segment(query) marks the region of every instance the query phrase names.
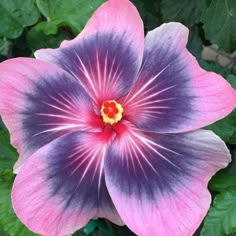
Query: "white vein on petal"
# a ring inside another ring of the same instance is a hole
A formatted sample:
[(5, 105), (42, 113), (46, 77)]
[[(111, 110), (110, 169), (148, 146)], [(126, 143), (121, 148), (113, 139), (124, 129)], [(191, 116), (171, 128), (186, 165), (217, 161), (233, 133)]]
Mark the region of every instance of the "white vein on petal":
[(142, 92), (151, 84), (167, 69), (170, 65), (169, 63), (167, 66), (163, 68), (163, 69), (150, 79), (149, 78), (148, 82), (143, 85), (136, 93), (131, 96), (131, 98), (129, 98), (128, 103), (129, 103), (134, 99)]

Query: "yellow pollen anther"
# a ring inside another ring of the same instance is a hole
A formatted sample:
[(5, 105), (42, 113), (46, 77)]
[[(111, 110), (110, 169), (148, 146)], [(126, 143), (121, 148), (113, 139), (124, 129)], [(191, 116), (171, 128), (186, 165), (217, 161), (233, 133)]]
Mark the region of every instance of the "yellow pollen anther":
[(123, 107), (118, 103), (114, 100), (111, 100), (103, 102), (102, 106), (100, 111), (104, 122), (112, 125), (118, 122), (122, 119)]

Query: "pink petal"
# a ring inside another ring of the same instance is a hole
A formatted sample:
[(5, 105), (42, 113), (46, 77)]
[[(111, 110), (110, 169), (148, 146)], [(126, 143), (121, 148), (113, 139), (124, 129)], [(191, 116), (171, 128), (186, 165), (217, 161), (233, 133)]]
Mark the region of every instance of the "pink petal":
[(116, 208), (125, 224), (136, 234), (140, 236), (183, 236), (192, 235), (199, 226), (207, 212), (211, 201), (211, 197), (207, 189), (207, 184), (210, 178), (220, 169), (225, 167), (230, 161), (230, 155), (224, 143), (215, 135), (211, 131), (201, 130), (180, 134), (159, 134), (152, 132), (145, 133), (137, 130), (128, 124), (121, 124), (117, 127), (118, 135), (112, 143), (105, 162), (105, 178), (108, 190)]
[(6, 61), (0, 64), (0, 113), (4, 122), (10, 131), (12, 145), (15, 146), (20, 154), (20, 158), (15, 167), (17, 168), (31, 155), (39, 148), (50, 142), (63, 134), (77, 130), (101, 130), (102, 124), (102, 120), (96, 116), (89, 97), (77, 81), (64, 71), (48, 63), (33, 59), (21, 58)]
[(123, 224), (114, 207), (106, 188), (103, 169), (103, 165), (106, 154), (108, 140), (111, 135), (104, 133), (93, 133), (75, 132), (61, 137), (40, 149), (27, 161), (16, 178), (13, 188), (12, 196), (13, 208), (19, 218), (30, 230), (41, 235), (59, 236), (71, 234), (85, 225), (93, 217), (104, 217), (117, 224)]
[(136, 9), (130, 1), (126, 0), (110, 0), (99, 7), (87, 24), (84, 30), (74, 40), (63, 42), (59, 49), (41, 49), (35, 53), (36, 58), (56, 64), (68, 72), (80, 81), (82, 85), (90, 95), (96, 103), (100, 104), (105, 100), (115, 99), (127, 93), (135, 80), (141, 64), (143, 54), (144, 42), (144, 33), (142, 21)]
[(186, 46), (188, 35), (188, 29), (184, 26), (178, 23), (168, 23), (163, 25), (148, 33), (145, 40), (144, 60), (139, 77), (130, 93), (121, 101), (124, 107), (124, 117), (142, 129), (165, 133), (170, 133), (190, 131), (210, 124), (224, 117), (232, 111), (236, 105), (236, 94), (234, 89), (221, 76), (211, 72), (207, 72), (200, 68), (195, 58), (187, 51)]

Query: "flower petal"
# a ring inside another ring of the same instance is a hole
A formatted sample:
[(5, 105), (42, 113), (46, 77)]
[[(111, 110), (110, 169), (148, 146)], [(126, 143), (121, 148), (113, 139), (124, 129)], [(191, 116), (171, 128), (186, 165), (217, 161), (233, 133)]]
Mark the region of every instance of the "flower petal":
[(82, 227), (93, 217), (105, 217), (117, 224), (121, 225), (122, 223), (114, 207), (106, 188), (104, 177), (103, 164), (106, 153), (108, 135), (104, 133), (97, 133), (75, 132), (61, 137), (40, 149), (26, 162), (17, 176), (14, 183), (12, 197), (13, 207), (17, 215), (24, 224), (34, 232), (43, 235), (47, 235), (54, 236), (71, 234), (78, 229)]
[(130, 93), (121, 102), (124, 108), (124, 117), (132, 122), (142, 129), (149, 131), (153, 131), (167, 133), (181, 132), (190, 131), (210, 124), (222, 118), (232, 111), (236, 104), (236, 95), (235, 91), (221, 76), (211, 72), (207, 72), (200, 68), (195, 58), (187, 51), (186, 46), (188, 35), (188, 29), (184, 26), (178, 23), (168, 23), (161, 26), (147, 34), (145, 41), (144, 59), (139, 78)]
[(169, 134), (145, 133), (138, 131), (133, 128), (124, 126), (118, 128), (119, 134), (113, 142), (106, 159), (105, 164), (105, 178), (108, 190), (119, 214), (124, 222), (135, 234), (142, 236), (148, 236), (152, 235), (159, 236), (179, 236), (192, 235), (200, 224), (207, 212), (211, 201), (211, 197), (207, 189), (207, 183), (212, 176), (220, 169), (226, 167), (230, 160), (230, 155), (224, 143), (215, 135), (211, 131), (201, 130), (180, 134)]
[(48, 63), (32, 59), (21, 58), (6, 61), (0, 64), (0, 113), (4, 122), (10, 131), (12, 144), (17, 148), (20, 154), (20, 159), (16, 165), (16, 169), (31, 155), (39, 148), (50, 142), (63, 134), (77, 130), (91, 130), (98, 129), (99, 125), (102, 125), (102, 120), (96, 116), (89, 97), (80, 85), (78, 81), (62, 70)]
[(101, 101), (115, 99), (128, 92), (139, 70), (142, 60), (144, 44), (144, 33), (142, 21), (136, 9), (130, 1), (126, 0), (109, 0), (98, 9), (89, 21), (81, 34), (71, 41), (64, 42), (59, 49), (41, 49), (35, 53), (36, 58), (54, 63), (67, 71), (80, 81), (82, 85), (94, 100), (97, 103), (101, 104)]

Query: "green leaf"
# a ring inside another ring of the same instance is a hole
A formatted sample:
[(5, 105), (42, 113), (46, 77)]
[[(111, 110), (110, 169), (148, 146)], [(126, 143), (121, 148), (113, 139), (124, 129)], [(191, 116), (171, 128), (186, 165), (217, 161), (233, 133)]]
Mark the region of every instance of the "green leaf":
[(3, 169), (0, 173), (0, 185), (2, 181), (6, 183), (12, 183), (15, 177), (15, 175), (12, 171), (12, 169), (7, 168)]
[(0, 131), (4, 129), (5, 129), (5, 127), (1, 119), (1, 116), (0, 119)]
[(83, 236), (87, 235), (92, 236), (112, 236), (112, 234), (108, 227), (105, 223), (103, 219), (92, 219), (94, 220), (90, 220), (86, 226), (82, 229), (73, 234), (73, 236)]
[(17, 218), (13, 211), (11, 204), (11, 195), (10, 197), (11, 187), (15, 176), (12, 171), (12, 168), (17, 158), (17, 152), (10, 144), (9, 138), (10, 140), (9, 134), (7, 130), (2, 128), (0, 131), (0, 222), (1, 228), (5, 230), (10, 236), (29, 236), (34, 235), (27, 230), (25, 226), (23, 226)]
[(225, 234), (228, 234), (236, 232), (236, 189), (231, 189), (231, 190), (224, 192), (221, 193), (216, 196), (214, 200), (213, 205), (210, 209), (208, 214), (204, 221), (203, 227), (201, 232), (201, 236), (221, 236)]
[(236, 175), (236, 152), (235, 145), (232, 146), (234, 146), (234, 150), (232, 152), (232, 160), (230, 164), (228, 165), (226, 169), (224, 169), (224, 171), (228, 171), (226, 172), (234, 175)]
[(220, 65), (213, 62), (209, 62), (202, 59), (200, 59), (199, 62), (200, 66), (204, 69), (208, 71), (212, 71), (223, 76), (223, 77), (227, 77), (229, 75), (230, 71), (230, 70), (224, 67), (223, 67)]
[(16, 151), (10, 144), (9, 138), (9, 134), (7, 130), (0, 130), (0, 172), (5, 168), (7, 168), (11, 169), (16, 161), (18, 155)]
[(227, 76), (227, 80), (235, 90), (236, 88), (236, 76), (231, 74)]
[(9, 236), (6, 232), (2, 231), (4, 230), (0, 228), (0, 235), (3, 236)]
[[(6, 57), (0, 54), (0, 62), (2, 62), (7, 59)], [(0, 121), (0, 125), (1, 127), (1, 123)]]
[(72, 235), (75, 236), (85, 236), (84, 232), (82, 231), (84, 230), (80, 230), (76, 232)]
[(231, 156), (232, 160), (230, 164), (224, 169), (220, 171), (211, 179), (209, 183), (209, 187), (211, 190), (220, 192), (225, 191), (232, 188), (236, 189), (236, 149), (234, 150), (230, 149), (232, 150), (232, 154)]
[(0, 38), (0, 55), (2, 55), (7, 56), (9, 51), (10, 45), (11, 47), (11, 42), (5, 38)]
[(8, 236), (33, 236), (37, 235), (31, 232), (19, 221), (12, 208), (11, 199), (11, 184), (9, 183), (4, 182), (0, 181), (0, 224), (5, 231), (10, 235)]
[(24, 31), (20, 37), (19, 37), (15, 40), (14, 41), (14, 47), (12, 49), (11, 54), (12, 52), (12, 57), (30, 57), (32, 55), (32, 51), (30, 49), (28, 44), (27, 43), (26, 34), (27, 36), (27, 31)]
[(121, 227), (114, 224), (112, 225), (113, 227), (114, 232), (116, 232), (115, 236), (116, 235), (117, 236), (136, 236), (136, 234), (135, 234), (125, 226)]
[(164, 22), (177, 21), (182, 23), (188, 26), (190, 26), (196, 23), (200, 22), (200, 18), (202, 11), (206, 5), (204, 0), (177, 0), (179, 1), (171, 0), (162, 0), (161, 3), (161, 9), (162, 15)]
[(34, 26), (27, 34), (27, 40), (29, 47), (33, 50), (31, 51), (35, 51), (42, 48), (55, 48), (59, 47), (60, 43), (65, 39), (70, 39), (66, 32), (61, 32), (55, 35), (47, 35), (41, 31), (37, 31), (37, 30)]
[[(212, 130), (213, 132), (219, 136), (226, 142), (230, 144), (236, 144), (236, 110), (233, 111), (233, 112), (226, 117), (206, 127), (206, 129)], [(227, 77), (227, 81), (231, 84), (232, 87), (236, 89), (236, 76), (232, 75), (228, 75)]]
[(232, 52), (236, 50), (236, 0), (212, 0), (210, 6), (204, 10), (201, 19), (204, 25), (203, 27), (207, 38), (213, 43), (217, 44), (221, 48), (227, 51)]
[(95, 219), (97, 220), (93, 220), (89, 221), (89, 222), (84, 229), (84, 232), (87, 234), (93, 233), (95, 230), (96, 229), (97, 229), (102, 232), (104, 236), (112, 236), (112, 234), (108, 227), (105, 223), (104, 220), (100, 219)]
[(232, 174), (233, 173), (228, 173), (225, 171), (220, 171), (212, 178), (209, 184), (209, 188), (214, 191), (218, 191), (220, 192), (224, 191), (233, 187), (236, 189), (236, 175)]
[(187, 47), (190, 52), (191, 52), (199, 61), (201, 57), (201, 53), (202, 51), (203, 45), (202, 41), (200, 37), (200, 31), (198, 26), (195, 26), (190, 28), (188, 42)]
[(232, 113), (223, 119), (220, 120), (211, 125), (206, 127), (207, 129), (211, 130), (216, 134), (222, 138), (225, 142), (232, 144), (236, 144), (236, 138), (233, 137), (235, 137), (236, 129), (236, 112), (232, 112)]
[(47, 34), (56, 34), (60, 26), (65, 26), (70, 27), (75, 34), (77, 34), (81, 31), (92, 14), (105, 0), (66, 0), (68, 1), (62, 0), (36, 0), (38, 7), (42, 14), (46, 17), (47, 21), (42, 22), (37, 25), (37, 29), (42, 31)]
[(35, 4), (35, 0), (1, 0), (0, 3), (0, 26), (1, 24), (0, 30), (0, 34), (8, 38), (13, 39), (14, 39), (20, 36), (26, 26), (30, 26), (36, 23), (39, 18), (40, 14)]
[(89, 234), (93, 232), (93, 230), (94, 232), (97, 227), (96, 223), (94, 222), (96, 221), (91, 220), (91, 222), (90, 220), (84, 229), (84, 232), (87, 234)]
[(161, 14), (160, 9), (161, 11), (160, 5), (160, 1), (146, 0), (145, 1), (141, 0), (132, 0), (132, 3), (135, 5), (139, 12), (144, 23), (144, 26), (146, 30), (151, 30), (155, 28), (159, 25), (161, 24)]

